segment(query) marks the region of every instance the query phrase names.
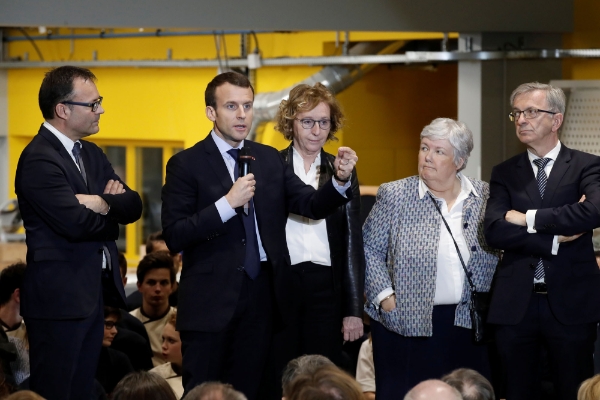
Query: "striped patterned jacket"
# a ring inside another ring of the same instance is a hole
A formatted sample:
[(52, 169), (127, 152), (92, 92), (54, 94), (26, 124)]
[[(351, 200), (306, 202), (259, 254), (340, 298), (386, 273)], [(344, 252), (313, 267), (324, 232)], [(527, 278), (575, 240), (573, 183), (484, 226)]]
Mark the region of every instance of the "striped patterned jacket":
[[(365, 310), (370, 317), (378, 321), (390, 330), (405, 336), (432, 336), (432, 314), (434, 302), (440, 229), (446, 229), (432, 201), (426, 196), (419, 198), (419, 176), (413, 176), (408, 178), (384, 184), (379, 189), (376, 202), (365, 223), (363, 231), (366, 261), (366, 272), (365, 289), (367, 298)], [(489, 186), (486, 182), (469, 178), (479, 197), (471, 193), (463, 203), (463, 234), (470, 250), (470, 258), (466, 267), (472, 274), (472, 279), (477, 291), (489, 291), (500, 253), (486, 245), (483, 230), (483, 224), (486, 202), (489, 196)], [(460, 302), (457, 306), (454, 325), (467, 328), (472, 327), (469, 312), (470, 289), (465, 278)], [(377, 295), (390, 286), (396, 291), (396, 308), (388, 313), (375, 304)]]

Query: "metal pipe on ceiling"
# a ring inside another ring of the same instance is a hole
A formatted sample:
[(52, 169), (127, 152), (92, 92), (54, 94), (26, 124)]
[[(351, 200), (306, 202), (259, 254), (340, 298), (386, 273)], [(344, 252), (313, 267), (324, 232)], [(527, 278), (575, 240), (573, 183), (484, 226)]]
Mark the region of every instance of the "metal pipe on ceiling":
[[(526, 59), (600, 58), (600, 49), (542, 49), (538, 50), (484, 51), (461, 52), (457, 51), (443, 52), (419, 52), (411, 51), (401, 54), (352, 55), (342, 56), (298, 57), (264, 58), (260, 61), (264, 67), (308, 65), (313, 66), (342, 65), (387, 64), (405, 64), (450, 62), (465, 61), (480, 61)], [(165, 68), (196, 68), (219, 67), (218, 60), (213, 59), (207, 60), (149, 60), (61, 61), (44, 62), (36, 61), (8, 61), (0, 62), (0, 69), (51, 68), (66, 65), (71, 65), (87, 67), (132, 67)], [(228, 60), (229, 67), (248, 67), (248, 62), (246, 58), (232, 58)]]

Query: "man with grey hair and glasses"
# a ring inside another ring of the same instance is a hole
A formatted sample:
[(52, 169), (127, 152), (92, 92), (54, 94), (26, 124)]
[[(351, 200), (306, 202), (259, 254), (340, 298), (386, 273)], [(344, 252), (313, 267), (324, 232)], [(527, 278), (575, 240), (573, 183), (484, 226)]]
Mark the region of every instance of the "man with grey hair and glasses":
[(499, 352), (507, 372), (507, 399), (540, 399), (541, 369), (540, 351), (543, 344), (547, 348), (555, 391), (560, 399), (576, 399), (578, 384), (593, 375), (593, 354), (597, 322), (600, 318), (600, 272), (595, 260), (592, 242), (592, 230), (600, 226), (600, 157), (568, 148), (560, 142), (559, 135), (565, 112), (565, 96), (560, 88), (534, 82), (521, 85), (512, 93), (510, 120), (514, 122), (518, 139), (528, 147), (526, 151), (494, 167), (490, 184), (490, 193), (485, 216), (485, 236), (488, 244), (504, 250), (504, 256), (497, 270), (489, 313), (488, 322), (497, 324), (496, 337)]

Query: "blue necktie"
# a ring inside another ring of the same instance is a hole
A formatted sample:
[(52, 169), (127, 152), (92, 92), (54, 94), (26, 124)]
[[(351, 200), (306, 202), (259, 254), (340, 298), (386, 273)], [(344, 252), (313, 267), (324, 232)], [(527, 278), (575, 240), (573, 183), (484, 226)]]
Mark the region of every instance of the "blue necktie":
[(79, 142), (75, 142), (72, 151), (72, 153), (79, 168), (81, 174), (83, 178), (87, 185), (87, 178), (86, 173), (81, 154), (81, 145)]
[[(545, 168), (551, 160), (550, 158), (540, 158), (532, 161), (538, 167), (537, 180), (541, 198), (543, 199), (544, 195), (545, 188), (548, 180), (545, 170)], [(540, 259), (536, 268), (534, 274), (535, 279), (539, 280), (543, 280), (545, 275), (544, 267), (542, 258)]]
[[(238, 214), (242, 220), (246, 236), (246, 240), (245, 244), (246, 252), (244, 262), (244, 269), (251, 279), (255, 279), (260, 274), (260, 257), (256, 232), (253, 201), (252, 198), (249, 202), (249, 210), (248, 215), (241, 213)], [(238, 162), (240, 149), (231, 149), (227, 151), (235, 159), (234, 174), (234, 182), (239, 178), (239, 166)]]

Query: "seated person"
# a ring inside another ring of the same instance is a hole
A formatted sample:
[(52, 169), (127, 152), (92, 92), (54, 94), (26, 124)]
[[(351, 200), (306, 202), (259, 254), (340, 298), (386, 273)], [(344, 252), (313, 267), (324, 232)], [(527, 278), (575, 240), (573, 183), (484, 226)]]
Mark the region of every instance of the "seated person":
[(117, 334), (117, 328), (116, 324), (120, 318), (120, 312), (118, 308), (104, 306), (104, 334), (102, 342), (102, 346), (96, 375), (96, 379), (102, 386), (107, 394), (111, 393), (119, 381), (128, 374), (134, 371), (133, 367), (127, 355), (117, 350), (110, 348), (113, 340)]
[(426, 380), (421, 382), (415, 386), (405, 395), (404, 400), (462, 400), (462, 396), (458, 390), (444, 382), (436, 379)]
[(142, 322), (147, 331), (153, 355), (152, 361), (154, 367), (166, 362), (162, 359), (162, 331), (175, 309), (169, 305), (168, 298), (172, 291), (172, 284), (175, 279), (175, 272), (172, 258), (168, 252), (162, 252), (154, 252), (146, 255), (140, 262), (137, 269), (138, 289), (142, 294), (143, 300), (141, 307), (132, 311), (131, 314)]
[(167, 362), (154, 368), (149, 372), (155, 373), (165, 378), (179, 399), (183, 396), (184, 390), (182, 382), (182, 362), (181, 341), (179, 333), (176, 329), (177, 312), (173, 312), (169, 320), (163, 329), (162, 338), (162, 357)]
[(351, 376), (339, 368), (333, 365), (323, 365), (311, 373), (300, 374), (293, 380), (289, 388), (289, 393), (285, 395), (287, 400), (302, 400), (327, 399), (362, 400), (364, 399), (361, 387)]
[[(149, 235), (146, 242), (146, 254), (148, 254), (159, 251), (167, 251), (173, 258), (176, 276), (180, 269), (182, 257), (180, 253), (174, 253), (170, 252), (162, 235), (162, 231), (158, 231)], [(126, 303), (128, 311), (141, 307), (142, 299), (140, 292), (134, 292), (127, 296)], [(174, 280), (171, 294), (169, 297), (169, 304), (174, 307), (177, 307), (178, 289), (178, 282)], [(126, 283), (126, 277), (124, 280), (124, 286)]]
[(163, 400), (178, 400), (165, 379), (155, 374), (144, 371), (140, 371), (131, 373), (122, 379), (117, 385), (112, 393), (111, 400), (138, 400), (142, 399)]
[(441, 380), (458, 390), (464, 400), (495, 400), (495, 395), (494, 390), (490, 382), (478, 372), (474, 370), (466, 368), (459, 368), (444, 376), (443, 376)]
[(282, 387), (283, 399), (288, 398), (291, 384), (296, 377), (303, 374), (312, 374), (319, 368), (324, 365), (335, 365), (327, 357), (320, 355), (315, 354), (311, 355), (304, 355), (291, 360), (286, 366), (283, 372), (282, 379)]
[(15, 263), (5, 268), (0, 274), (0, 321), (10, 343), (14, 344), (17, 352), (17, 357), (11, 364), (11, 369), (13, 373), (15, 382), (18, 385), (30, 376), (29, 349), (29, 343), (25, 324), (20, 314), (20, 289), (25, 272), (26, 267), (26, 263)]
[(364, 341), (361, 346), (359, 353), (356, 374), (356, 380), (361, 386), (366, 400), (374, 400), (376, 396), (375, 375), (373, 357), (372, 337), (369, 334), (369, 339)]
[[(117, 330), (118, 332), (113, 341), (111, 347), (124, 353), (128, 356), (134, 370), (150, 370), (153, 366), (152, 359), (153, 355), (147, 331), (141, 321), (124, 310), (120, 310), (121, 317), (117, 323)], [(124, 285), (127, 283), (127, 262), (123, 254), (119, 252), (119, 265)], [(137, 292), (141, 297), (141, 293)]]
[(229, 384), (225, 384), (218, 382), (205, 382), (192, 389), (185, 398), (187, 400), (247, 400), (246, 396), (242, 393), (236, 390)]

